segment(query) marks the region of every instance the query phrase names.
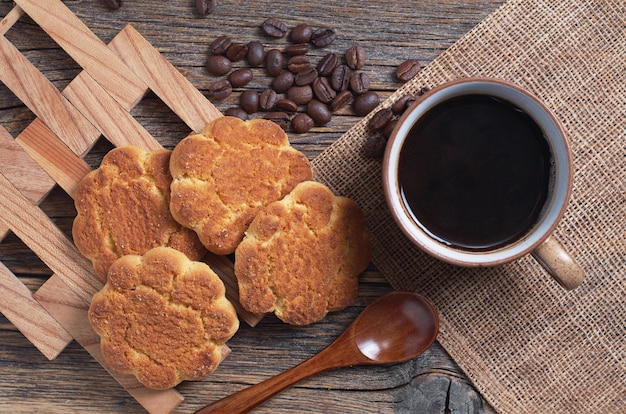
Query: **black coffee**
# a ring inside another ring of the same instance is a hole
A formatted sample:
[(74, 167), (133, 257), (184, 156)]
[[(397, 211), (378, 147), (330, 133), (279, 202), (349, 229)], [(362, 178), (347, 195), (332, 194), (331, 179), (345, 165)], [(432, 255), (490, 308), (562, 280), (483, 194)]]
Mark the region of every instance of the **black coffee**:
[(551, 153), (542, 131), (527, 114), (509, 102), (483, 95), (468, 95), (449, 100), (430, 109), (412, 128), (400, 154), (399, 171), (399, 182), (405, 203), (423, 229), (437, 239), (449, 245), (466, 250), (484, 250), (505, 245), (523, 236), (537, 220), (547, 197), (550, 180)]

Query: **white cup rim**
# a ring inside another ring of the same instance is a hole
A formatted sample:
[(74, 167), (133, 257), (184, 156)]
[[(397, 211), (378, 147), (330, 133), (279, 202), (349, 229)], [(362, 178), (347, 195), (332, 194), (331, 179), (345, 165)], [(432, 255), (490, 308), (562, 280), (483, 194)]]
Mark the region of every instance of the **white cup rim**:
[[(532, 251), (544, 241), (554, 230), (566, 210), (571, 191), (573, 169), (570, 149), (563, 128), (551, 111), (536, 97), (518, 86), (506, 81), (487, 78), (463, 78), (432, 89), (419, 98), (401, 117), (389, 139), (383, 159), (383, 185), (387, 204), (397, 224), (413, 243), (431, 255), (449, 263), (462, 266), (487, 266), (505, 263), (518, 258)], [(486, 94), (511, 102), (529, 114), (542, 129), (547, 139), (553, 159), (555, 172), (553, 190), (548, 199), (543, 215), (526, 235), (510, 244), (492, 250), (482, 251), (473, 251), (454, 248), (432, 237), (416, 223), (402, 201), (398, 178), (398, 162), (400, 151), (411, 128), (423, 114), (442, 101), (466, 94)]]

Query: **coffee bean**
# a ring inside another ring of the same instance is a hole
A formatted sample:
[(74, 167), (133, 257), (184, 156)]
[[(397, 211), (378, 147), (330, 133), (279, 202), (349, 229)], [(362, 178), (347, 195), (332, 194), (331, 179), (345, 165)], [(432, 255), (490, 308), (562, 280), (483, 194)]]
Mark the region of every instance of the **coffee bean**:
[(248, 46), (240, 42), (233, 42), (226, 51), (226, 57), (230, 59), (233, 62), (237, 62), (243, 60), (247, 56), (248, 50)]
[(269, 112), (264, 118), (272, 121), (279, 125), (283, 130), (287, 130), (288, 129), (291, 122), (290, 117), (287, 113), (283, 112)]
[(294, 131), (298, 133), (303, 133), (308, 131), (315, 125), (315, 121), (306, 113), (299, 113), (292, 118), (291, 122), (291, 126)]
[(338, 92), (348, 89), (351, 75), (352, 74), (351, 70), (348, 66), (344, 65), (338, 65), (333, 71), (330, 78), (331, 82), (331, 86)]
[(311, 36), (311, 43), (316, 47), (320, 48), (325, 47), (333, 43), (336, 38), (336, 33), (334, 29), (330, 28), (321, 28), (314, 30)]
[(304, 43), (299, 43), (301, 44), (295, 44), (286, 46), (284, 50), (285, 54), (289, 56), (306, 55), (309, 51), (309, 47), (308, 45)]
[(403, 113), (416, 99), (415, 95), (409, 94), (405, 94), (407, 95), (404, 95), (395, 102), (392, 104), (391, 108), (394, 114), (398, 115)]
[(287, 97), (299, 105), (305, 105), (309, 103), (313, 98), (313, 93), (312, 89), (310, 85), (306, 85), (302, 86), (295, 86), (291, 88), (287, 92)]
[(249, 66), (254, 67), (260, 67), (264, 62), (265, 56), (265, 52), (264, 47), (262, 43), (258, 41), (252, 41), (248, 43), (248, 50), (247, 59)]
[(220, 55), (210, 55), (207, 59), (206, 67), (208, 72), (214, 75), (221, 76), (227, 74), (231, 70), (232, 66), (232, 62), (226, 56)]
[(114, 10), (118, 10), (122, 5), (122, 0), (105, 0), (104, 2), (109, 9)]
[(277, 19), (273, 18), (269, 18), (264, 21), (261, 27), (262, 32), (267, 36), (275, 38), (281, 38), (287, 35), (288, 30), (287, 25), (283, 22)]
[(320, 76), (330, 76), (336, 67), (338, 63), (338, 56), (334, 53), (328, 53), (322, 58), (316, 67)]
[(383, 108), (375, 113), (370, 119), (368, 123), (369, 128), (374, 131), (379, 131), (383, 130), (393, 117), (393, 111), (389, 108)]
[(291, 30), (290, 34), (290, 38), (291, 42), (298, 44), (302, 43), (306, 43), (310, 41), (312, 33), (313, 33), (313, 29), (310, 25), (306, 24), (299, 24)]
[(210, 84), (208, 90), (209, 96), (217, 100), (223, 100), (230, 96), (232, 92), (232, 87), (230, 83), (227, 79), (223, 79), (217, 81)]
[(253, 71), (249, 68), (240, 68), (230, 73), (228, 78), (231, 83), (232, 87), (240, 87), (244, 86), (250, 82), (253, 78)]
[(225, 54), (227, 49), (231, 46), (232, 42), (231, 38), (229, 36), (223, 35), (214, 40), (210, 45), (209, 49), (211, 53), (217, 55), (221, 55)]
[(345, 90), (338, 93), (337, 94), (330, 104), (330, 109), (334, 112), (346, 106), (350, 101), (351, 103), (353, 96), (349, 90)]
[(290, 71), (294, 73), (297, 73), (303, 70), (307, 69), (311, 67), (310, 58), (304, 55), (297, 55), (299, 56), (294, 56), (289, 59), (287, 66)]
[(396, 69), (396, 75), (399, 80), (403, 82), (406, 82), (414, 77), (420, 71), (421, 67), (420, 63), (415, 59), (408, 59), (401, 63)]
[(308, 85), (313, 83), (318, 78), (318, 74), (317, 69), (311, 66), (298, 72), (295, 76), (295, 84), (299, 86)]
[(332, 118), (332, 113), (327, 105), (319, 101), (320, 100), (312, 99), (307, 105), (306, 113), (312, 118), (317, 125), (324, 125), (330, 122)]
[(369, 78), (366, 73), (362, 72), (358, 72), (353, 74), (350, 78), (349, 85), (351, 90), (357, 95), (361, 95), (369, 90), (370, 84)]
[(277, 96), (276, 92), (272, 89), (266, 89), (259, 95), (259, 109), (266, 111), (271, 111), (274, 107), (277, 100)]
[(382, 132), (385, 137), (388, 138), (390, 137), (397, 124), (399, 120), (399, 118), (395, 117), (397, 118), (392, 118), (383, 129)]
[(297, 112), (298, 108), (298, 104), (292, 100), (287, 98), (277, 100), (275, 107), (277, 110), (289, 113), (293, 113)]
[(336, 95), (336, 91), (331, 87), (330, 83), (327, 78), (323, 77), (319, 77), (315, 79), (312, 85), (313, 92), (315, 97), (320, 101), (327, 104), (331, 102)]
[(352, 69), (358, 70), (364, 68), (366, 61), (366, 53), (364, 48), (359, 45), (349, 47), (345, 53), (346, 64)]
[(370, 136), (369, 136), (364, 145), (364, 154), (367, 158), (374, 159), (379, 159), (383, 158), (387, 143), (386, 137), (381, 133), (376, 133)]
[(272, 82), (272, 87), (277, 93), (281, 93), (285, 92), (294, 85), (295, 75), (291, 72), (287, 70), (283, 70), (278, 76), (276, 76)]
[(207, 16), (212, 13), (215, 7), (216, 1), (214, 0), (196, 0), (195, 3), (196, 6), (196, 10), (200, 16)]
[(355, 113), (360, 116), (364, 116), (377, 107), (380, 102), (380, 99), (377, 94), (373, 91), (368, 91), (363, 94), (359, 95), (354, 99), (352, 107)]
[(280, 74), (283, 69), (284, 63), (284, 57), (281, 51), (277, 49), (270, 49), (266, 54), (265, 60), (265, 64), (266, 72), (271, 76), (276, 76)]
[(224, 114), (227, 116), (231, 116), (239, 118), (245, 121), (249, 119), (248, 115), (243, 109), (239, 108), (233, 108), (235, 107), (227, 109)]
[(259, 95), (257, 91), (251, 90), (245, 90), (240, 96), (240, 105), (243, 110), (247, 113), (251, 114), (257, 112), (259, 107)]

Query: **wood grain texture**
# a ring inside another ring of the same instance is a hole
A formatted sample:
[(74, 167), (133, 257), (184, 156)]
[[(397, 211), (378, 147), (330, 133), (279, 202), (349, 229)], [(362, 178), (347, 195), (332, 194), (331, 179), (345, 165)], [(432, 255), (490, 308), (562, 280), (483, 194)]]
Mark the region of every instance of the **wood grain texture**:
[[(263, 1), (237, 2), (220, 0), (213, 15), (203, 19), (196, 15), (191, 1), (126, 1), (120, 10), (112, 12), (100, 1), (69, 0), (64, 2), (106, 45), (129, 23), (148, 41), (205, 96), (210, 83), (219, 78), (208, 75), (204, 67), (210, 41), (224, 33), (239, 41), (261, 40), (269, 47), (283, 48), (288, 41), (261, 38), (257, 27), (267, 17), (280, 17), (290, 26), (303, 22), (337, 28), (338, 38), (329, 48), (312, 50), (310, 54), (315, 62), (328, 51), (340, 53), (356, 42), (365, 46), (368, 56), (367, 72), (376, 91), (383, 99), (400, 86), (393, 73), (397, 64), (409, 57), (416, 57), (425, 65), (501, 4), (502, 0), (453, 0), (365, 2), (355, 0), (315, 2)], [(492, 412), (446, 353), (437, 344), (421, 357), (407, 363), (393, 366), (352, 368), (329, 373), (306, 381), (267, 402), (254, 412), (471, 412)], [(109, 413), (146, 412), (81, 346), (73, 342), (53, 361), (48, 361), (4, 317), (0, 316), (0, 405), (12, 412), (88, 412)], [(232, 352), (215, 374), (203, 381), (182, 383), (177, 389), (186, 399), (175, 412), (189, 413), (213, 400), (278, 373), (313, 355), (333, 340), (354, 318), (367, 303), (391, 288), (378, 271), (372, 267), (362, 275), (358, 302), (346, 310), (332, 314), (318, 324), (301, 328), (288, 327), (269, 314), (254, 327), (244, 325), (229, 344)], [(60, 90), (64, 90), (83, 68), (61, 50), (30, 18), (22, 17), (6, 33), (7, 38)], [(163, 146), (170, 149), (189, 132), (190, 127), (166, 106), (157, 94), (149, 93), (130, 111), (140, 124)], [(11, 232), (0, 245), (0, 259), (32, 291), (38, 290), (53, 272)], [(347, 108), (335, 115), (328, 125), (316, 127), (306, 134), (290, 134), (291, 143), (312, 159), (360, 119)], [(35, 118), (4, 85), (0, 85), (0, 122), (12, 136), (18, 136)], [(70, 196), (56, 186), (41, 204), (41, 209), (68, 236), (75, 213)], [(101, 139), (85, 156), (86, 165), (94, 169), (112, 145)], [(246, 87), (260, 90), (268, 86), (270, 81), (261, 69), (254, 69), (255, 79)], [(221, 112), (237, 104), (242, 89), (236, 89), (228, 99), (214, 103)], [(1, 2), (0, 17), (12, 10), (11, 2)]]

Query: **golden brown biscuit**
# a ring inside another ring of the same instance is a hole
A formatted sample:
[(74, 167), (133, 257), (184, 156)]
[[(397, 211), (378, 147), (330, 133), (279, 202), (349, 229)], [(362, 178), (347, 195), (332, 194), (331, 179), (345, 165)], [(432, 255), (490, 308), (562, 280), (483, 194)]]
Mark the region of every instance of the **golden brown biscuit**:
[(196, 231), (205, 247), (216, 254), (231, 254), (243, 238), (244, 232), (261, 207), (281, 198), (288, 193), (300, 182), (311, 179), (312, 174), (310, 165), (304, 155), (290, 146), (286, 133), (273, 122), (261, 119), (245, 121), (232, 117), (221, 117), (206, 126), (201, 134), (193, 134), (183, 139), (174, 149), (170, 163), (170, 169), (173, 177), (170, 209), (175, 219), (183, 225)]
[(244, 239), (235, 251), (235, 269), (240, 291), (240, 302), (244, 308), (253, 313), (274, 312), (282, 321), (296, 325), (309, 324), (320, 320), (330, 311), (339, 310), (355, 302), (357, 296), (358, 276), (368, 265), (370, 258), (370, 246), (364, 230), (364, 216), (358, 205), (348, 198), (336, 196), (323, 184), (309, 181), (300, 184), (282, 200), (273, 203), (261, 210), (251, 224)]
[(182, 226), (174, 220), (169, 210), (171, 176), (169, 170), (170, 151), (162, 150), (147, 152), (137, 147), (129, 146), (113, 149), (104, 157), (100, 167), (86, 175), (79, 184), (75, 196), (75, 206), (77, 210), (77, 216), (74, 221), (72, 231), (74, 242), (81, 253), (91, 260), (99, 278), (104, 281), (109, 267), (114, 260), (126, 254), (142, 254), (152, 248), (160, 246), (169, 246), (181, 251), (193, 260), (198, 260), (207, 253), (194, 232)]
[(191, 261), (182, 253), (171, 248), (159, 247), (146, 252), (143, 256), (133, 255), (124, 256), (114, 262), (109, 271), (108, 280), (103, 289), (94, 295), (88, 314), (91, 325), (101, 338), (101, 348), (104, 359), (114, 369), (123, 373), (134, 374), (144, 386), (154, 389), (165, 389), (173, 387), (184, 380), (192, 380), (204, 378), (215, 370), (221, 361), (225, 342), (233, 336), (240, 325), (234, 307), (225, 297), (225, 289), (221, 280), (205, 263)]

